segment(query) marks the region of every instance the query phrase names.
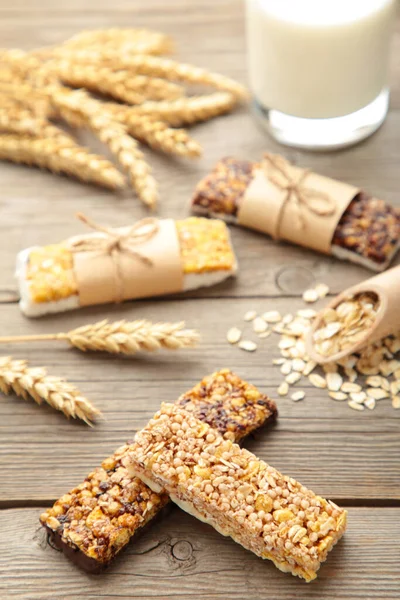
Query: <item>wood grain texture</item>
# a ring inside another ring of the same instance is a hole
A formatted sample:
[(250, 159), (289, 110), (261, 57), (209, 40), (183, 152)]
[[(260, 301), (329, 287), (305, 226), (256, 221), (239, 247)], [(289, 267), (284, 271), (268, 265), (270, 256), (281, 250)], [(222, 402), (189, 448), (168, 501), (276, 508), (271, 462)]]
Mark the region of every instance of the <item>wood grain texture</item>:
[(276, 600), (310, 599), (343, 600), (386, 600), (398, 598), (400, 593), (400, 582), (396, 574), (398, 567), (398, 527), (400, 508), (350, 508), (348, 530), (321, 569), (317, 580), (309, 584), (280, 572), (268, 561), (263, 561), (228, 538), (224, 538), (208, 526), (198, 521), (174, 507), (168, 516), (146, 531), (138, 540), (134, 540), (108, 571), (100, 575), (90, 575), (80, 572), (60, 554), (47, 545), (45, 533), (38, 524), (40, 509), (5, 510), (0, 513), (0, 526), (8, 542), (0, 545), (0, 590), (4, 590), (2, 597), (35, 600), (52, 600), (56, 596), (62, 600), (136, 598), (181, 599), (208, 600), (212, 599), (263, 600), (267, 596)]
[[(51, 373), (70, 379), (104, 412), (106, 419), (92, 430), (49, 409), (12, 397), (0, 396), (0, 598), (25, 600), (127, 598), (261, 600), (267, 596), (275, 600), (393, 599), (400, 597), (398, 572), (400, 521), (400, 411), (394, 411), (388, 401), (380, 401), (375, 411), (356, 412), (306, 384), (306, 400), (296, 403), (284, 398), (278, 400), (280, 415), (276, 426), (256, 433), (246, 445), (277, 469), (294, 476), (319, 493), (350, 506), (349, 531), (323, 567), (318, 581), (308, 585), (281, 572), (177, 509), (146, 532), (104, 575), (95, 577), (80, 572), (46, 544), (44, 533), (37, 523), (41, 508), (72, 487), (147, 421), (163, 400), (171, 401), (211, 371), (226, 365), (273, 397), (282, 376), (270, 361), (279, 355), (276, 336), (260, 341), (258, 351), (251, 355), (229, 345), (224, 338), (231, 325), (245, 326), (241, 318), (247, 310), (292, 312), (303, 306), (301, 291), (321, 280), (328, 283), (333, 294), (371, 275), (368, 270), (283, 243), (278, 245), (262, 234), (232, 227), (232, 237), (240, 264), (239, 277), (212, 288), (177, 297), (97, 307), (30, 321), (19, 314), (13, 277), (16, 252), (27, 246), (56, 242), (84, 230), (73, 215), (81, 210), (97, 221), (114, 226), (127, 224), (147, 214), (131, 192), (116, 194), (32, 168), (0, 163), (0, 328), (2, 335), (57, 332), (105, 318), (116, 319), (186, 320), (188, 326), (198, 328), (203, 336), (199, 347), (185, 352), (123, 357), (81, 353), (57, 343), (3, 346), (0, 353), (30, 360), (34, 366), (46, 365)], [(177, 58), (227, 74), (246, 84), (243, 0), (114, 0), (68, 0), (16, 0), (12, 3), (0, 2), (0, 34), (3, 46), (28, 49), (58, 42), (83, 29), (120, 26), (148, 27), (165, 31), (177, 40)], [(190, 133), (204, 145), (204, 157), (193, 162), (146, 152), (161, 187), (160, 216), (181, 218), (189, 214), (188, 203), (195, 185), (224, 154), (257, 160), (263, 151), (281, 152), (298, 164), (354, 184), (399, 205), (400, 119), (400, 22), (398, 18), (393, 50), (391, 111), (382, 129), (363, 143), (344, 152), (317, 154), (282, 148), (265, 135), (246, 108), (193, 128)], [(81, 142), (109, 156), (106, 150), (89, 135), (79, 133)]]

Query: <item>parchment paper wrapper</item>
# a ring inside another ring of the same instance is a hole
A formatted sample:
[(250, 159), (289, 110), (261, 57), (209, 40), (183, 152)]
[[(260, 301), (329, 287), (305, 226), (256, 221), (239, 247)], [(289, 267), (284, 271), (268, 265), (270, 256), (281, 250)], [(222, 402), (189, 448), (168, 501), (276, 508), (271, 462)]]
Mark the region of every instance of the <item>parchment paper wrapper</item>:
[[(335, 297), (316, 317), (306, 339), (306, 350), (310, 358), (321, 364), (332, 362), (358, 351), (362, 348), (400, 330), (400, 265), (399, 265), (350, 288)], [(314, 350), (313, 337), (314, 332), (319, 328), (324, 312), (329, 308), (334, 308), (343, 301), (361, 292), (375, 292), (379, 299), (379, 304), (375, 321), (370, 329), (362, 340), (353, 346), (346, 349), (341, 352), (327, 357), (319, 354)]]
[[(282, 208), (288, 193), (287, 189), (281, 189), (268, 177), (269, 173), (276, 175), (270, 164), (266, 163), (261, 168), (256, 170), (254, 177), (247, 189), (241, 203), (238, 213), (238, 224), (269, 234), (274, 238), (286, 240), (330, 255), (333, 236), (341, 217), (353, 198), (359, 193), (359, 189), (351, 185), (309, 172), (304, 178), (302, 185), (303, 189), (313, 191), (313, 197), (310, 201), (310, 207), (321, 205), (324, 197), (328, 197), (334, 206), (333, 214), (319, 215), (304, 204), (299, 204), (291, 200)], [(275, 156), (280, 161), (284, 161), (285, 167), (292, 180), (297, 181), (307, 172), (303, 169), (293, 166), (280, 156)], [(321, 200), (317, 199), (320, 192)]]
[[(140, 257), (125, 250), (118, 251), (118, 265), (115, 257), (101, 250), (74, 252), (74, 271), (79, 292), (79, 302), (81, 306), (100, 304), (132, 299), (156, 296), (183, 291), (183, 272), (180, 255), (179, 243), (174, 221), (170, 219), (158, 220), (158, 230), (151, 238), (134, 246), (138, 253), (150, 260), (151, 264), (140, 259)], [(100, 232), (72, 239), (75, 241), (79, 239), (91, 237), (108, 237)], [(114, 230), (120, 233), (124, 233), (130, 228), (122, 228)]]

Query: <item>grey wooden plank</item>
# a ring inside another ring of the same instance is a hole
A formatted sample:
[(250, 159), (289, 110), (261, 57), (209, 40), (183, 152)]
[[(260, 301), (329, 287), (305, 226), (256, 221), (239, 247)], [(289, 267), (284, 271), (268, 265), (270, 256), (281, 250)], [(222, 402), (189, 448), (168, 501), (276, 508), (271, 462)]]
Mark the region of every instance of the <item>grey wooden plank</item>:
[(398, 562), (399, 508), (349, 508), (349, 529), (321, 568), (318, 579), (308, 585), (288, 574), (281, 573), (268, 561), (263, 561), (230, 540), (221, 536), (211, 528), (174, 508), (169, 515), (152, 526), (137, 540), (133, 541), (106, 573), (95, 576), (80, 572), (61, 554), (47, 546), (44, 533), (38, 526), (39, 509), (14, 509), (0, 512), (0, 536), (7, 542), (0, 545), (0, 588), (3, 592), (3, 597), (24, 600), (52, 600), (55, 594), (64, 600), (109, 598), (113, 600), (119, 598), (166, 599), (191, 598), (195, 600), (234, 599), (262, 600), (267, 596), (276, 600), (310, 599), (343, 600), (386, 600), (398, 598), (400, 594), (400, 579), (396, 577)]

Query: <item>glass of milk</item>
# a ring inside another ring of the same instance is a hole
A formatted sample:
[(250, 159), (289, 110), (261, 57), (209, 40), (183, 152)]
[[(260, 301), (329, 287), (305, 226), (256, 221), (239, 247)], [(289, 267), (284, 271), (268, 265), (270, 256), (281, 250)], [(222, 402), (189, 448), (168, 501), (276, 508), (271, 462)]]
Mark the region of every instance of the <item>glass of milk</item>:
[(389, 54), (391, 33), (396, 14), (396, 0), (246, 0), (246, 11), (249, 77), (255, 109), (272, 135), (281, 143), (297, 147), (316, 149), (340, 148), (353, 144), (370, 135), (382, 124), (387, 113), (389, 100)]

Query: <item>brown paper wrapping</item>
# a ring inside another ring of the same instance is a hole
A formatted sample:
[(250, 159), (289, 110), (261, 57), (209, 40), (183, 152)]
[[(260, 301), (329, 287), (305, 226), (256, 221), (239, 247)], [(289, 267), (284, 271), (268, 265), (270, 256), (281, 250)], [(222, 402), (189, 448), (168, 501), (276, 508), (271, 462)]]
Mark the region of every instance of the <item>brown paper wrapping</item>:
[[(320, 215), (313, 211), (303, 204), (299, 205), (291, 199), (282, 207), (288, 194), (287, 189), (281, 189), (270, 180), (268, 175), (273, 172), (271, 165), (267, 163), (255, 171), (254, 177), (247, 189), (238, 212), (238, 223), (270, 235), (276, 239), (283, 239), (318, 251), (327, 254), (331, 254), (331, 244), (333, 236), (342, 215), (353, 198), (359, 193), (359, 189), (351, 185), (309, 172), (305, 177), (306, 170), (294, 166), (285, 161), (287, 172), (295, 183), (303, 176), (303, 187), (313, 192), (314, 197), (313, 204), (318, 201), (317, 191), (334, 202), (334, 209), (330, 215)], [(278, 156), (278, 160), (285, 160)]]
[[(85, 306), (161, 295), (179, 292), (183, 290), (183, 272), (180, 255), (179, 242), (174, 221), (169, 219), (158, 220), (158, 230), (152, 238), (137, 245), (137, 249), (140, 254), (150, 260), (151, 264), (126, 250), (118, 251), (118, 266), (114, 257), (101, 250), (89, 251), (81, 251), (74, 253), (74, 271), (79, 292), (79, 301), (81, 306)], [(95, 233), (73, 239), (93, 237), (107, 237), (102, 233)], [(122, 228), (115, 230), (119, 233), (124, 233), (130, 228)], [(118, 297), (117, 289), (121, 289), (121, 297)]]
[[(399, 307), (400, 289), (400, 266), (397, 266), (354, 286), (349, 288), (334, 298), (316, 317), (306, 339), (306, 350), (310, 358), (321, 364), (332, 362), (358, 351), (362, 348), (400, 330), (400, 311)], [(314, 349), (313, 340), (313, 333), (319, 328), (323, 314), (327, 308), (335, 308), (339, 303), (361, 292), (375, 292), (379, 299), (379, 305), (375, 321), (365, 338), (355, 345), (337, 354), (327, 357), (319, 355)]]

